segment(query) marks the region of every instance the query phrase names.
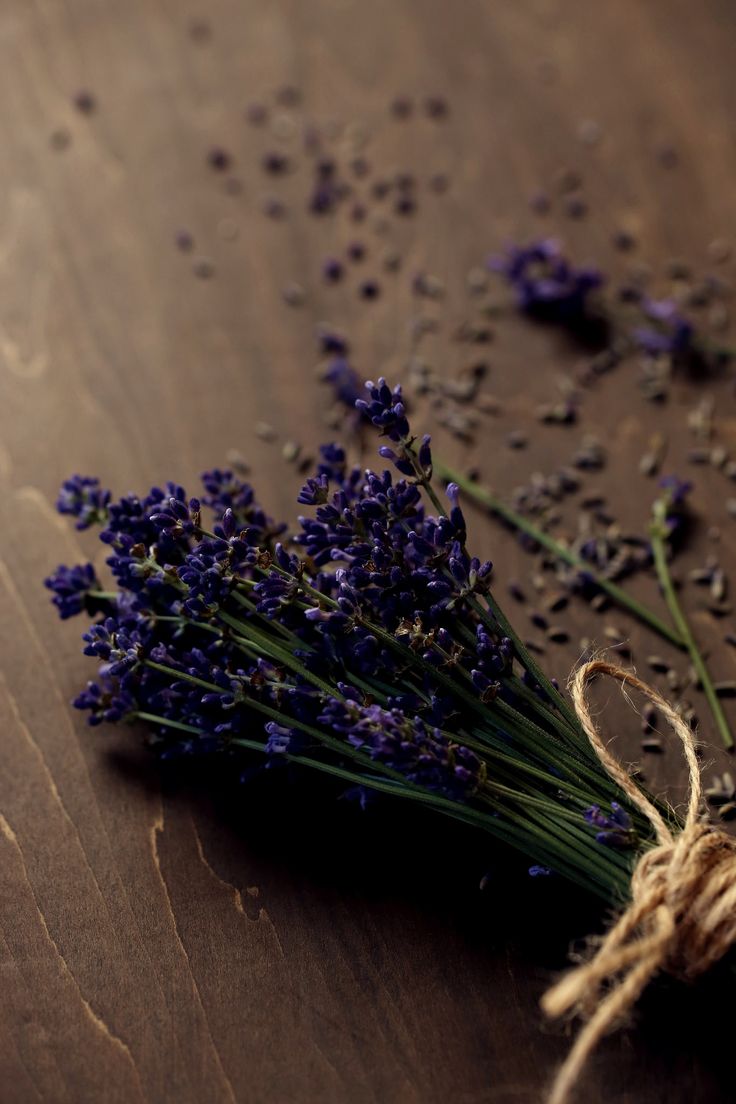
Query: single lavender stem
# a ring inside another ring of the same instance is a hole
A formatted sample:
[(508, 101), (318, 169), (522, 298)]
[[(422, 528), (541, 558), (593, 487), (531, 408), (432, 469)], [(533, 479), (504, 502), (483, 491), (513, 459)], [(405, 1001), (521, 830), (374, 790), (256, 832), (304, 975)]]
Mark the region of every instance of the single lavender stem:
[(442, 504), (432, 486), (431, 479), (425, 476), (417, 482), (424, 490), (431, 502), (437, 512), (438, 516), (446, 516), (446, 512), (445, 508)]
[(665, 544), (659, 524), (655, 521), (650, 528), (651, 543), (653, 552), (655, 570), (668, 608), (682, 638), (692, 664), (697, 674), (717, 728), (726, 749), (733, 750), (734, 742), (725, 714), (710, 677), (707, 667), (693, 634), (689, 623), (679, 602), (668, 565)]
[(157, 724), (199, 736), (204, 735), (203, 730), (192, 725), (171, 719), (144, 711), (136, 711), (131, 717), (151, 723)]
[(559, 559), (574, 567), (585, 571), (598, 586), (609, 595), (616, 604), (627, 610), (636, 618), (647, 625), (659, 635), (680, 649), (687, 648), (684, 636), (669, 626), (654, 613), (635, 599), (620, 587), (595, 571), (586, 561), (526, 518), (505, 504), (488, 490), (439, 461), (435, 461), (434, 466), (441, 478), (454, 482), (468, 495), (510, 524), (514, 528), (527, 535)]

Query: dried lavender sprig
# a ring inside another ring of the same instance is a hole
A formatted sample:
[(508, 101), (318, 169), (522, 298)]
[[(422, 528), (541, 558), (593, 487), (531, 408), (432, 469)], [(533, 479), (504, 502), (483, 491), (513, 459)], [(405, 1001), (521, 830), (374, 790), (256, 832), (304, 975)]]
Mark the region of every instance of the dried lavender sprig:
[(468, 478), (442, 461), (435, 459), (433, 467), (439, 476), (458, 485), (463, 492), (518, 531), (528, 536), (558, 559), (586, 573), (597, 586), (608, 594), (612, 600), (673, 645), (681, 649), (686, 649), (686, 642), (679, 630), (670, 627), (657, 615), (620, 587), (595, 571), (587, 561), (505, 503), (485, 487)]
[(734, 740), (725, 714), (709, 673), (707, 666), (678, 598), (669, 567), (667, 550), (672, 528), (673, 511), (677, 509), (689, 487), (672, 477), (662, 481), (666, 492), (655, 501), (652, 510), (652, 519), (649, 529), (655, 569), (665, 601), (680, 634), (709, 706), (714, 722), (726, 749), (731, 750), (734, 746)]

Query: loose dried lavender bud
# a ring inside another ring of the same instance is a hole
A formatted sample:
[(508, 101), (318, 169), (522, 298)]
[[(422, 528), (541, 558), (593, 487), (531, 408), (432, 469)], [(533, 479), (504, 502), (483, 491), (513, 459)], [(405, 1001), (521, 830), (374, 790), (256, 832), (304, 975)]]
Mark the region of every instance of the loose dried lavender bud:
[(645, 733), (650, 733), (656, 729), (658, 718), (657, 710), (652, 703), (646, 703), (642, 709), (642, 727)]
[(636, 239), (631, 233), (624, 229), (619, 229), (614, 235), (613, 240), (613, 244), (615, 248), (622, 252), (630, 252), (636, 245)]
[(232, 164), (232, 157), (226, 150), (220, 147), (214, 147), (207, 153), (207, 163), (214, 171), (221, 172), (225, 172), (229, 170)]
[(324, 279), (330, 283), (335, 283), (341, 280), (344, 275), (344, 267), (342, 263), (339, 259), (333, 257), (325, 260), (322, 265), (322, 271)]
[(73, 101), (74, 106), (81, 114), (90, 115), (94, 113), (97, 107), (97, 101), (93, 94), (87, 90), (82, 90), (75, 94)]
[(264, 155), (262, 162), (262, 167), (265, 172), (274, 175), (282, 175), (289, 171), (290, 164), (289, 160), (284, 154), (277, 152), (272, 152)]
[(519, 450), (525, 448), (528, 443), (528, 437), (520, 430), (513, 430), (508, 433), (506, 437), (506, 442), (509, 447), (515, 450)]
[(436, 120), (442, 120), (448, 115), (448, 105), (444, 98), (437, 96), (426, 97), (424, 104), (425, 114), (430, 118)]
[(508, 585), (508, 589), (511, 596), (520, 603), (526, 603), (526, 597), (520, 585), (516, 582), (511, 581)]
[(641, 742), (642, 751), (649, 753), (660, 754), (664, 751), (661, 739), (655, 736), (650, 736), (645, 738)]
[(585, 200), (580, 196), (573, 195), (565, 198), (564, 207), (566, 215), (573, 219), (581, 219), (587, 214), (588, 206)]

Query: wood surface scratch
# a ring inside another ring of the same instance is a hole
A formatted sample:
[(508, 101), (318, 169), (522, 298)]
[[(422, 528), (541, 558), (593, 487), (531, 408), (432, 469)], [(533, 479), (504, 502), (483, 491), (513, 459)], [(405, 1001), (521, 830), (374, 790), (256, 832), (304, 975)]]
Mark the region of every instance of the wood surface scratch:
[(213, 1037), (206, 1011), (192, 967), (188, 952), (181, 937), (168, 889), (161, 867), (158, 846), (158, 837), (165, 831), (164, 814), (162, 808), (160, 813), (150, 828), (150, 837), (152, 853), (155, 867), (160, 878), (177, 944), (183, 955), (187, 964), (191, 986), (198, 1006), (202, 1014), (208, 1038), (218, 1070), (220, 1074), (227, 1099), (234, 1104), (238, 1104), (232, 1085), (222, 1064), (220, 1053)]
[(106, 1040), (123, 1054), (130, 1065), (136, 1082), (140, 1098), (144, 1099), (144, 1093), (135, 1061), (128, 1045), (117, 1035), (94, 1009), (82, 992), (77, 981), (60, 951), (48, 928), (43, 912), (38, 904), (27, 869), (21, 846), (13, 829), (4, 816), (0, 812), (0, 831), (6, 840), (13, 846), (22, 869), (24, 879), (36, 905), (38, 921), (45, 937), (52, 948), (62, 971), (72, 984), (86, 1015), (97, 1030), (103, 1035)]
[(193, 817), (191, 817), (191, 823), (198, 854), (200, 861), (207, 871), (216, 881), (220, 885), (232, 895), (233, 903), (237, 912), (245, 915), (245, 911), (241, 892), (234, 886), (220, 877), (207, 860), (203, 850), (202, 841), (196, 827)]

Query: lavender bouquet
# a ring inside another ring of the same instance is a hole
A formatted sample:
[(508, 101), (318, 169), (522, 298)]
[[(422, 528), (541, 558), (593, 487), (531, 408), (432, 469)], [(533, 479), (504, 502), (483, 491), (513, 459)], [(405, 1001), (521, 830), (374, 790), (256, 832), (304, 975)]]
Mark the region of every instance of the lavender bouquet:
[(201, 498), (189, 498), (178, 484), (116, 501), (95, 479), (75, 476), (63, 485), (57, 507), (83, 530), (99, 524), (116, 589), (101, 585), (91, 564), (60, 568), (46, 581), (62, 619), (85, 612), (94, 622), (84, 634), (85, 653), (99, 661), (98, 675), (74, 701), (92, 723), (127, 722), (148, 726), (150, 743), (161, 757), (222, 756), (238, 766), (290, 764), (332, 776), (338, 789), (366, 801), (373, 794), (421, 804), (486, 832), (525, 854), (534, 873), (553, 871), (619, 907), (629, 901), (637, 859), (662, 849), (661, 832), (677, 832), (678, 820), (630, 789), (591, 742), (589, 718), (583, 720), (526, 649), (492, 593), (492, 565), (471, 556), (456, 483), (438, 493), (433, 484), (430, 439), (412, 437), (400, 392), (380, 380), (357, 405), (387, 441), (378, 451), (399, 473), (351, 468), (341, 446), (324, 445), (316, 474), (305, 482), (297, 499), (306, 511), (293, 534), (272, 520), (257, 502), (253, 489), (228, 470), (205, 473)]

